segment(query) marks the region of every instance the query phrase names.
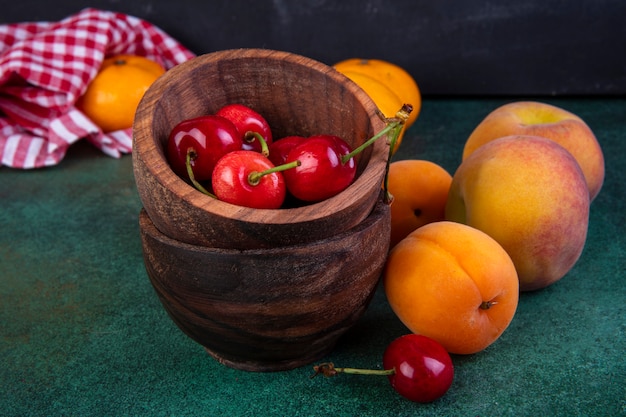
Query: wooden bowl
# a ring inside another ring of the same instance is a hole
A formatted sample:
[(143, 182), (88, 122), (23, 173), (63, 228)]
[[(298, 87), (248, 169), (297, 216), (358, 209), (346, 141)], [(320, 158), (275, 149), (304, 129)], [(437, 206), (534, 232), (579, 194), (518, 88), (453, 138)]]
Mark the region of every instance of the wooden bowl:
[(355, 148), (385, 127), (376, 113), (376, 106), (358, 86), (331, 67), (308, 58), (285, 52), (255, 49), (241, 49), (216, 52), (194, 58), (170, 70), (153, 84), (143, 98), (138, 108), (133, 129), (133, 165), (138, 192), (144, 207), (157, 229), (173, 239), (192, 244), (233, 249), (267, 248), (320, 240), (350, 229), (365, 219), (370, 213), (378, 197), (388, 155), (388, 144), (381, 139), (357, 157), (357, 178), (345, 191), (325, 201), (297, 208), (266, 210), (245, 208), (218, 201), (201, 193), (174, 173), (167, 162), (164, 150), (170, 130), (182, 120), (214, 112), (227, 103), (241, 103), (252, 107), (268, 120), (276, 138), (294, 134), (307, 135), (322, 133), (338, 135)]
[(291, 369), (311, 363), (330, 352), (338, 340), (364, 313), (377, 286), (389, 247), (390, 211), (388, 204), (379, 202), (367, 218), (352, 229), (327, 239), (282, 248), (239, 250), (213, 248), (188, 244), (170, 238), (158, 230), (143, 209), (140, 215), (140, 226), (145, 265), (151, 282), (168, 314), (181, 330), (204, 347), (217, 360), (230, 367), (251, 371), (274, 371)]

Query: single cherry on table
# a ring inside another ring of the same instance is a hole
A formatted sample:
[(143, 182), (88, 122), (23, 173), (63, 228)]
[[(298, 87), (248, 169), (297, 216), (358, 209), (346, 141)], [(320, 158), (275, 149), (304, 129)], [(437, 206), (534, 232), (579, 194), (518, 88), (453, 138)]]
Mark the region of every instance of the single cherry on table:
[(378, 370), (335, 367), (333, 363), (326, 363), (314, 366), (314, 376), (321, 374), (328, 377), (341, 373), (365, 375), (383, 375), (387, 376), (391, 385), (396, 392), (409, 400), (421, 403), (426, 403), (434, 401), (443, 396), (451, 386), (454, 376), (454, 367), (450, 355), (442, 345), (433, 339), (422, 335), (414, 334), (407, 334), (396, 339), (388, 345), (383, 355), (383, 370)]

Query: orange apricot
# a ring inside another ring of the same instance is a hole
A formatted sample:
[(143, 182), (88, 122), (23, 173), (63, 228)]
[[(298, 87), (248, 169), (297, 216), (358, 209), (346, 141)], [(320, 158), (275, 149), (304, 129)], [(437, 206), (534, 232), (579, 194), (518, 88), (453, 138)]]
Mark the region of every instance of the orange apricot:
[(391, 248), (414, 230), (426, 224), (445, 219), (445, 208), (450, 187), (453, 177), (441, 166), (433, 162), (425, 160), (401, 160), (390, 163), (388, 178), (388, 190), (394, 198), (391, 207)]
[(519, 283), (514, 264), (505, 250), (492, 238), (482, 231), (460, 223), (442, 221), (428, 224), (411, 233), (391, 250), (385, 267), (383, 280), (385, 292), (390, 306), (397, 316), (413, 333), (425, 335), (438, 341), (452, 354), (472, 354), (483, 350), (497, 340), (509, 325), (517, 309), (519, 294)]

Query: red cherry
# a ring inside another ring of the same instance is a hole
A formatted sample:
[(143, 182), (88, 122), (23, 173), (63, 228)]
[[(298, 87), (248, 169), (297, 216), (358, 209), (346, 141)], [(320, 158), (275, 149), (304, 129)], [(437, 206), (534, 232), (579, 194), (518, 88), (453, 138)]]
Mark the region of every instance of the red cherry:
[(268, 158), (276, 165), (280, 165), (286, 163), (287, 161), (288, 154), (296, 145), (301, 143), (305, 138), (301, 136), (288, 136), (277, 140), (272, 143), (269, 147), (269, 153)]
[(217, 163), (213, 173), (212, 181), (213, 191), (218, 199), (229, 203), (251, 208), (266, 209), (275, 209), (280, 208), (285, 199), (286, 193), (286, 188), (282, 170), (294, 167), (296, 163), (277, 167), (265, 156), (255, 151), (245, 150), (239, 150), (224, 155)]
[(448, 390), (452, 383), (454, 375), (454, 368), (450, 356), (444, 347), (436, 341), (423, 335), (407, 334), (396, 339), (388, 345), (383, 357), (383, 368), (388, 369), (395, 369), (394, 373), (388, 376), (391, 385), (399, 394), (413, 401), (422, 403), (431, 402), (443, 396)]
[(191, 155), (189, 159), (193, 175), (197, 181), (210, 180), (215, 165), (222, 156), (230, 152), (241, 149), (243, 142), (234, 124), (225, 118), (213, 115), (205, 115), (180, 122), (172, 130), (168, 138), (167, 151), (167, 158), (174, 172), (183, 178), (189, 179), (187, 168), (187, 154)]
[(220, 108), (215, 114), (231, 121), (235, 126), (241, 135), (242, 139), (244, 140), (242, 148), (246, 150), (253, 150), (260, 152), (262, 148), (258, 140), (247, 141), (248, 137), (246, 136), (247, 132), (255, 132), (261, 135), (268, 145), (273, 141), (271, 129), (269, 124), (263, 116), (251, 108), (245, 105), (236, 103), (226, 105)]
[(350, 374), (387, 376), (393, 389), (404, 397), (412, 401), (423, 403), (431, 402), (443, 396), (448, 390), (453, 382), (454, 372), (453, 364), (449, 354), (439, 342), (422, 335), (409, 334), (399, 337), (390, 343), (383, 354), (383, 370), (348, 368), (335, 367), (333, 363), (324, 363), (313, 367), (315, 372), (312, 377), (320, 374), (329, 377), (342, 373)]
[(351, 152), (350, 147), (343, 139), (332, 135), (316, 135), (307, 138), (288, 152), (287, 161), (300, 161), (300, 166), (285, 172), (285, 178), (288, 189), (293, 196), (300, 200), (308, 202), (316, 202), (324, 200), (338, 194), (351, 184), (356, 174), (356, 163), (351, 157), (344, 163), (341, 158)]

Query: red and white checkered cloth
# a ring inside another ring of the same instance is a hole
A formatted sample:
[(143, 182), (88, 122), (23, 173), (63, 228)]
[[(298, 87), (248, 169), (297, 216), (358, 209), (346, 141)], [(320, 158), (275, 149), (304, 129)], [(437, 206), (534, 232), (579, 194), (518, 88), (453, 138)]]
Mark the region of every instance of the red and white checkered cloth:
[(30, 22), (4, 25), (0, 25), (0, 154), (2, 165), (25, 169), (44, 167), (59, 164), (70, 145), (80, 139), (87, 139), (106, 154), (116, 158), (131, 151), (132, 128), (105, 134), (75, 106), (76, 101), (84, 92), (90, 82), (96, 75), (104, 58), (116, 54), (131, 54), (144, 56), (160, 63), (164, 68), (168, 69), (193, 57), (193, 53), (160, 29), (141, 19), (121, 13), (87, 8), (58, 22)]

